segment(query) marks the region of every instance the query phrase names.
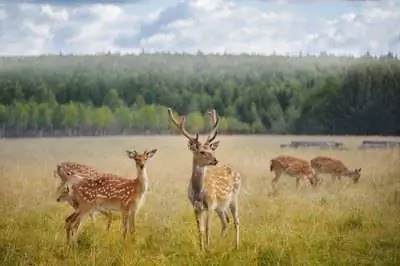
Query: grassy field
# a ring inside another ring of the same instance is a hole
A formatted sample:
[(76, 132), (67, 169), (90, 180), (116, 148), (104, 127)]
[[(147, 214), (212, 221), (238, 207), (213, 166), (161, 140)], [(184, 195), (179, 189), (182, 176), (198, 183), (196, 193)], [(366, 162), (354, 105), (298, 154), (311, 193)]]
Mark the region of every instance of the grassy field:
[[(187, 197), (187, 189), (191, 168), (191, 154), (183, 137), (130, 137), (0, 140), (0, 265), (337, 265), (400, 265), (400, 180), (399, 151), (393, 150), (360, 151), (355, 148), (361, 139), (357, 137), (332, 138), (343, 142), (352, 149), (345, 151), (334, 151), (311, 149), (280, 149), (279, 144), (294, 139), (303, 139), (307, 137), (279, 136), (222, 136), (217, 156), (220, 161), (234, 166), (243, 176), (245, 193), (241, 194), (240, 208), (241, 230), (241, 247), (239, 251), (234, 250), (234, 230), (231, 222), (227, 238), (219, 238), (220, 225), (218, 218), (213, 219), (213, 231), (212, 247), (205, 253), (199, 253), (194, 215)], [(55, 202), (55, 189), (60, 181), (51, 175), (57, 163), (69, 160), (93, 165), (104, 171), (135, 176), (134, 164), (126, 156), (124, 150), (134, 148), (138, 150), (158, 148), (158, 152), (148, 164), (150, 186), (146, 201), (138, 215), (136, 242), (130, 237), (123, 243), (120, 238), (120, 215), (116, 213), (110, 231), (105, 230), (106, 222), (102, 216), (96, 214), (96, 222), (93, 226), (88, 218), (79, 232), (77, 247), (68, 248), (65, 244), (64, 220), (73, 210), (68, 204)], [(346, 179), (333, 184), (326, 178), (323, 186), (314, 191), (305, 184), (296, 192), (294, 179), (283, 176), (278, 184), (279, 195), (269, 198), (270, 184), (273, 175), (269, 170), (269, 159), (280, 154), (288, 154), (307, 159), (317, 155), (327, 155), (341, 159), (351, 168), (362, 167), (362, 177), (356, 186)]]

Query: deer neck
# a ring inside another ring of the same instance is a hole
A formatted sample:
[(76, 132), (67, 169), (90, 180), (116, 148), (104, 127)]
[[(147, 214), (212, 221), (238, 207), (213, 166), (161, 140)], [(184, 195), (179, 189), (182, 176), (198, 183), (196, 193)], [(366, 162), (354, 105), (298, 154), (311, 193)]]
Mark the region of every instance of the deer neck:
[(142, 170), (140, 167), (137, 167), (137, 179), (140, 185), (140, 189), (141, 193), (145, 193), (147, 191), (148, 187), (148, 179), (147, 168), (145, 165)]
[(206, 170), (206, 166), (203, 166), (199, 165), (195, 159), (194, 157), (193, 159), (192, 168), (191, 185), (192, 189), (194, 192), (194, 193), (198, 195), (199, 194), (203, 191), (204, 183), (204, 178)]
[(350, 170), (346, 168), (344, 171), (343, 175), (346, 176), (351, 176), (352, 175), (354, 171)]
[(351, 175), (353, 171), (352, 171), (347, 168), (343, 168), (342, 172), (343, 170), (342, 175), (347, 176)]

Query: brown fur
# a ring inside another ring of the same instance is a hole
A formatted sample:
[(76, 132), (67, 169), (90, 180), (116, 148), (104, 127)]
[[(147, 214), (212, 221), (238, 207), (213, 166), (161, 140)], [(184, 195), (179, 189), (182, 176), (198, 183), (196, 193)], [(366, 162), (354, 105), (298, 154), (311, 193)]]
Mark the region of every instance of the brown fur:
[(72, 175), (78, 174), (83, 177), (88, 178), (92, 178), (97, 173), (97, 169), (94, 167), (88, 165), (72, 162), (62, 162), (56, 166), (56, 170), (52, 173), (56, 178), (57, 176), (61, 179), (61, 183), (60, 184), (57, 188), (57, 195), (60, 195), (62, 192), (69, 177), (74, 176)]
[(312, 186), (317, 186), (317, 180), (315, 174), (312, 169), (308, 161), (298, 158), (291, 156), (285, 156), (281, 155), (270, 160), (270, 171), (275, 172), (275, 176), (272, 182), (272, 189), (275, 190), (275, 186), (279, 179), (282, 174), (286, 174), (292, 176), (296, 178), (296, 188), (299, 188), (299, 183), (301, 179), (309, 181)]
[[(59, 197), (57, 198), (57, 202), (61, 202), (65, 201), (72, 207), (76, 210), (78, 209), (78, 202), (73, 196), (68, 186), (66, 186)], [(107, 218), (107, 225), (106, 229), (109, 230), (112, 222), (112, 215), (110, 211), (105, 211), (99, 210), (100, 213)], [(93, 224), (94, 220), (93, 213), (88, 214), (90, 215)]]
[(317, 174), (330, 174), (333, 181), (337, 179), (340, 180), (342, 176), (348, 177), (352, 179), (353, 183), (357, 183), (361, 176), (361, 168), (350, 170), (346, 167), (342, 161), (328, 157), (321, 156), (317, 156), (310, 161), (311, 166)]
[(71, 236), (78, 230), (82, 218), (87, 214), (95, 210), (103, 209), (119, 211), (122, 213), (122, 235), (124, 239), (128, 230), (135, 232), (135, 220), (144, 198), (145, 192), (147, 191), (148, 181), (146, 166), (147, 160), (151, 158), (158, 151), (155, 149), (149, 152), (145, 151), (139, 155), (136, 151), (127, 151), (128, 157), (134, 160), (137, 168), (137, 176), (135, 179), (129, 178), (123, 178), (114, 174), (96, 172), (96, 179), (91, 179), (83, 178), (77, 175), (68, 178), (68, 182), (73, 184), (73, 196), (78, 203), (78, 209), (73, 213), (67, 217), (65, 226), (67, 235), (67, 241), (69, 244)]
[[(210, 114), (212, 121), (212, 129), (204, 143), (200, 142), (198, 138), (198, 132), (194, 138), (189, 134), (184, 127), (185, 117), (178, 119), (174, 117), (171, 109), (168, 109), (170, 120), (180, 132), (183, 135), (188, 139), (188, 149), (193, 153), (192, 176), (189, 185), (188, 195), (194, 209), (199, 237), (200, 250), (204, 248), (204, 236), (209, 246), (211, 239), (210, 229), (211, 225), (211, 214), (214, 210), (220, 219), (221, 223), (221, 236), (225, 235), (229, 220), (227, 214), (227, 207), (229, 207), (233, 216), (236, 234), (236, 248), (239, 248), (239, 228), (238, 205), (238, 200), (241, 184), (241, 176), (229, 166), (225, 165), (216, 165), (216, 161), (214, 153), (218, 146), (220, 141), (213, 141), (216, 137), (219, 120), (214, 109)], [(206, 223), (204, 223), (204, 216), (206, 213)]]
[[(65, 186), (67, 182), (69, 177), (77, 174), (81, 177), (89, 179), (94, 179), (98, 177), (98, 170), (94, 167), (89, 165), (72, 162), (63, 162), (57, 165), (56, 170), (52, 175), (57, 176), (61, 179), (61, 182), (57, 189), (57, 194), (59, 195), (57, 199), (58, 202), (62, 201), (66, 201), (75, 209), (77, 209), (77, 202), (75, 198), (74, 199), (74, 194), (69, 193), (69, 188)], [(98, 211), (107, 218), (108, 221), (107, 226), (107, 230), (110, 227), (112, 219), (112, 213), (109, 211)], [(90, 213), (91, 220), (94, 221), (93, 213)], [(109, 175), (113, 174), (107, 173), (102, 173), (102, 176)]]

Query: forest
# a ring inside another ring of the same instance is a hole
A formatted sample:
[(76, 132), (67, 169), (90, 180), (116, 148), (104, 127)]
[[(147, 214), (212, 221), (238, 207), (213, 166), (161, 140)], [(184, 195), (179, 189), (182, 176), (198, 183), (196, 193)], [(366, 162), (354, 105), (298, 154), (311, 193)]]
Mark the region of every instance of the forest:
[(299, 134), (364, 135), (369, 134), (400, 135), (400, 61), (390, 52), (383, 56), (373, 56), (367, 53), (363, 57), (337, 56), (327, 54), (290, 56), (243, 54), (239, 55), (223, 54), (198, 54), (168, 53), (125, 55), (108, 53), (93, 55), (45, 55), (34, 57), (0, 57), (0, 137), (90, 136), (134, 134), (169, 134), (175, 132), (168, 121), (167, 108), (171, 107), (180, 115), (186, 115), (187, 129), (193, 132), (203, 132), (209, 129), (210, 124), (207, 112), (214, 107), (221, 118), (219, 132), (224, 134)]

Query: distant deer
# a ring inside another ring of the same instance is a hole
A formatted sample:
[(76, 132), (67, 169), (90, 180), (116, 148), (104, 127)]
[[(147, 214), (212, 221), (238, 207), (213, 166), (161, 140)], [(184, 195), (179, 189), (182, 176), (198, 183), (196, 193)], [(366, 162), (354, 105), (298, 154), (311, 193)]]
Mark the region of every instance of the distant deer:
[(91, 179), (83, 178), (78, 175), (68, 176), (67, 182), (73, 184), (73, 188), (72, 192), (78, 206), (76, 211), (66, 218), (65, 223), (67, 238), (67, 243), (70, 243), (71, 237), (78, 229), (82, 219), (86, 214), (96, 210), (107, 210), (120, 211), (122, 215), (121, 233), (125, 240), (127, 231), (135, 232), (135, 223), (136, 217), (143, 203), (148, 187), (148, 177), (146, 164), (148, 159), (152, 158), (157, 151), (157, 149), (142, 152), (138, 154), (135, 150), (131, 151), (126, 151), (129, 158), (135, 161), (137, 171), (137, 175), (136, 179), (128, 178), (123, 178), (117, 175), (106, 174), (98, 173), (97, 179)]
[(308, 161), (298, 158), (290, 156), (285, 156), (281, 155), (270, 160), (270, 171), (275, 172), (275, 176), (271, 183), (272, 183), (272, 190), (275, 191), (276, 184), (282, 174), (285, 174), (296, 178), (296, 188), (298, 188), (300, 180), (308, 180), (312, 186), (316, 186), (318, 182), (317, 178), (310, 165)]
[[(59, 202), (63, 202), (65, 201), (76, 210), (78, 207), (78, 203), (74, 197), (73, 196), (68, 186), (65, 186), (64, 189), (61, 194), (57, 199), (56, 201)], [(107, 229), (108, 231), (110, 227), (112, 222), (112, 215), (110, 211), (97, 210), (101, 213), (101, 214), (107, 218)], [(94, 221), (93, 213), (89, 213), (92, 223), (93, 225)]]
[(346, 167), (342, 161), (328, 157), (321, 156), (317, 156), (310, 161), (311, 167), (315, 170), (316, 175), (321, 174), (331, 174), (332, 181), (335, 181), (335, 179), (341, 180), (342, 176), (348, 177), (352, 179), (353, 183), (358, 183), (361, 176), (361, 168), (353, 169), (355, 170), (350, 170)]
[[(220, 219), (221, 223), (221, 236), (226, 235), (227, 224), (229, 221), (227, 217), (227, 208), (229, 207), (233, 217), (236, 234), (236, 248), (239, 249), (239, 214), (238, 205), (241, 182), (240, 174), (236, 172), (230, 167), (226, 165), (218, 165), (214, 155), (215, 150), (218, 148), (219, 141), (215, 141), (219, 120), (214, 109), (209, 114), (213, 122), (213, 125), (204, 143), (200, 142), (198, 133), (194, 136), (190, 135), (185, 128), (185, 116), (179, 119), (174, 116), (172, 111), (169, 107), (168, 114), (171, 122), (188, 141), (188, 149), (193, 153), (192, 173), (188, 188), (188, 197), (194, 209), (199, 237), (199, 246), (202, 251), (204, 248), (204, 230), (207, 242), (206, 243), (209, 247), (211, 240), (211, 214), (214, 210)], [(206, 213), (206, 221), (203, 220)]]

